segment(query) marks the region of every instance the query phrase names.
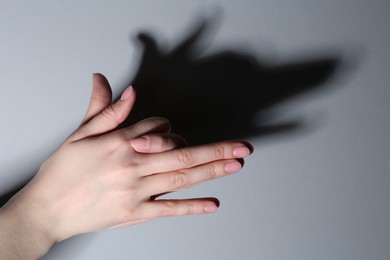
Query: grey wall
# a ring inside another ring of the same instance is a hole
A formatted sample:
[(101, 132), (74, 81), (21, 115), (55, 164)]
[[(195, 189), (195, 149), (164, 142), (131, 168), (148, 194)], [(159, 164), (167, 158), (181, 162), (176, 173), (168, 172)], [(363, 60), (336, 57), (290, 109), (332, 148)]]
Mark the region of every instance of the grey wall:
[[(246, 161), (245, 169), (239, 174), (173, 195), (179, 197), (216, 196), (221, 200), (221, 208), (217, 214), (184, 218), (163, 219), (128, 228), (90, 234), (71, 239), (57, 246), (45, 259), (299, 259), (390, 259), (390, 253), (390, 161), (389, 87), (390, 61), (390, 1), (331, 0), (327, 1), (282, 0), (276, 1), (232, 0), (208, 1), (144, 1), (125, 1), (0, 1), (0, 105), (1, 109), (0, 118), (0, 191), (5, 192), (33, 174), (43, 159), (76, 127), (86, 108), (89, 97), (91, 73), (103, 72), (110, 80), (116, 94), (120, 93), (128, 79), (133, 77), (139, 64), (141, 46), (130, 38), (144, 29), (156, 36), (161, 45), (172, 48), (189, 33), (195, 22), (217, 5), (222, 13), (219, 21), (206, 35), (205, 56), (227, 49), (255, 57), (262, 66), (277, 68), (287, 63), (301, 62), (336, 55), (340, 65), (320, 90), (297, 96), (266, 111), (268, 121), (277, 122), (300, 120), (305, 125), (282, 135), (252, 135), (248, 138), (255, 146), (255, 154)], [(243, 106), (236, 95), (231, 95), (231, 106)], [(251, 92), (246, 86), (237, 86), (236, 93)], [(264, 124), (264, 119), (260, 114), (254, 122)]]

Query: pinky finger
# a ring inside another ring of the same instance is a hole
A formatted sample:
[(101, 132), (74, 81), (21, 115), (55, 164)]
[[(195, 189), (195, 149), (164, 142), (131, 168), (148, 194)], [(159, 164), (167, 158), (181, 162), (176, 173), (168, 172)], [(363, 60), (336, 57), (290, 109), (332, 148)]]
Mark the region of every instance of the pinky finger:
[(152, 219), (163, 217), (176, 216), (194, 215), (212, 213), (218, 211), (219, 201), (214, 198), (203, 198), (201, 199), (194, 199), (172, 200), (160, 200), (148, 201), (143, 203), (140, 209), (142, 213), (141, 214), (143, 218)]

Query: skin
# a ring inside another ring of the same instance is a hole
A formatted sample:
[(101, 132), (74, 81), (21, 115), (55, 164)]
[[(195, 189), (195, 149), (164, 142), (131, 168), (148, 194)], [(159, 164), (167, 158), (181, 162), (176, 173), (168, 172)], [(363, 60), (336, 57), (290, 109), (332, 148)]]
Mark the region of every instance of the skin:
[(106, 78), (100, 74), (94, 74), (92, 94), (89, 106), (82, 123), (42, 165), (34, 178), (0, 210), (0, 253), (3, 259), (37, 259), (47, 253), (53, 245), (63, 240), (79, 234), (123, 226), (128, 226), (161, 217), (211, 213), (217, 210), (217, 199), (209, 198), (179, 199), (157, 199), (158, 195), (191, 187), (198, 184), (239, 171), (242, 166), (241, 159), (251, 154), (251, 149), (246, 142), (229, 141), (193, 147), (185, 147), (185, 140), (177, 135), (170, 133), (170, 126), (168, 120), (161, 118), (149, 118), (124, 129), (115, 129), (130, 113), (136, 98), (135, 90), (130, 87), (123, 93), (121, 99), (111, 105), (112, 96), (110, 87)]

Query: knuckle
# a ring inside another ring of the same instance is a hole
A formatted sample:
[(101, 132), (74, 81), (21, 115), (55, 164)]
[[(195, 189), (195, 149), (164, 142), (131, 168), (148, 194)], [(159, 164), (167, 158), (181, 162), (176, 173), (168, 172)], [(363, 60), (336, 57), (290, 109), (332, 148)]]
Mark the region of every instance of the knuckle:
[(174, 203), (173, 203), (169, 201), (167, 202), (166, 202), (163, 209), (160, 214), (163, 217), (173, 216), (174, 214)]
[(225, 158), (226, 150), (226, 149), (224, 145), (218, 145), (215, 150), (215, 155), (216, 159), (221, 159)]
[(190, 166), (192, 164), (193, 160), (192, 154), (188, 151), (184, 149), (180, 149), (177, 156), (178, 161), (184, 166)]
[(176, 189), (181, 189), (187, 186), (189, 181), (188, 182), (188, 178), (186, 174), (184, 173), (177, 173), (175, 177), (175, 181), (174, 179)]
[(209, 176), (212, 180), (213, 179), (218, 177), (217, 169), (216, 171), (216, 166), (214, 165), (210, 165), (209, 168)]
[(114, 105), (109, 105), (109, 106), (105, 108), (102, 112), (102, 115), (110, 120), (111, 120), (115, 121), (113, 123), (117, 124), (121, 123), (121, 120), (119, 119), (121, 116), (115, 108)]
[(188, 206), (187, 213), (187, 215), (192, 215), (196, 214), (195, 207), (196, 206), (192, 203), (191, 202)]
[(114, 105), (109, 105), (109, 106), (105, 108), (102, 112), (103, 115), (109, 118), (113, 117), (115, 114), (115, 110), (113, 106)]

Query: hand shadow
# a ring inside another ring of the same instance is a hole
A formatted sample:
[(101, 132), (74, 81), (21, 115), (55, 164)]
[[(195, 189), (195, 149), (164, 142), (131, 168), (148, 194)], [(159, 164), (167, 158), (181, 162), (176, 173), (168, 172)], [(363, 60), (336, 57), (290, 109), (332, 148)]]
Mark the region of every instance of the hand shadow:
[(258, 61), (253, 55), (240, 51), (225, 50), (202, 58), (198, 44), (208, 25), (204, 19), (195, 28), (185, 40), (180, 43), (171, 51), (162, 50), (153, 37), (145, 33), (139, 33), (138, 39), (143, 49), (140, 66), (134, 80), (130, 80), (137, 90), (137, 101), (130, 116), (120, 127), (125, 127), (145, 118), (153, 116), (160, 116), (165, 117), (173, 123), (173, 131), (185, 137), (191, 145), (195, 145), (229, 139), (236, 139), (247, 138), (291, 132), (300, 128), (304, 122), (293, 120), (268, 126), (267, 122), (274, 116), (269, 113), (269, 109), (279, 105), (295, 96), (324, 87), (326, 80), (330, 78), (340, 63), (337, 55), (329, 55), (277, 66), (267, 66)]

